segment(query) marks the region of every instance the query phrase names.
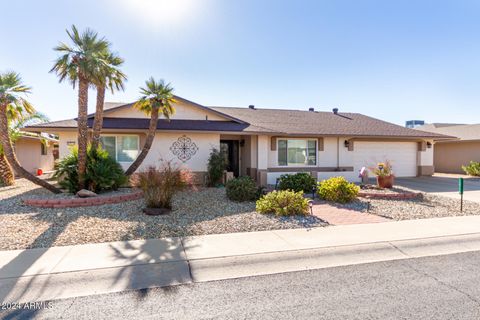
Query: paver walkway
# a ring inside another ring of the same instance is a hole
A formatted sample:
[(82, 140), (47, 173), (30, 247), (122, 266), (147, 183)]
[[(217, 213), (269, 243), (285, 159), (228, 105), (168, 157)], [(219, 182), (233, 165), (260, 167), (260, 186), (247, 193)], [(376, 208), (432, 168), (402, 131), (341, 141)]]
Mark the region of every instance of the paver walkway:
[(328, 204), (318, 202), (314, 202), (312, 209), (314, 215), (319, 218), (327, 222), (332, 225), (341, 225), (360, 224), (373, 223), (388, 222), (393, 220), (382, 217), (375, 215), (348, 209), (338, 208)]

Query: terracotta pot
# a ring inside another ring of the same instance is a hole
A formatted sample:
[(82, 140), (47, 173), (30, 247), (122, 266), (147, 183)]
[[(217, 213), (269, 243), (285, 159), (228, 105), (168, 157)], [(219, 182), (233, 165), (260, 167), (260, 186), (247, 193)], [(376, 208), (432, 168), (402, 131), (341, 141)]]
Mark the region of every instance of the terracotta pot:
[(170, 209), (162, 208), (144, 208), (143, 211), (146, 215), (150, 215), (153, 216), (169, 214), (171, 211)]
[(382, 176), (377, 176), (377, 185), (381, 188), (392, 188), (394, 183), (394, 176), (392, 175), (388, 176), (380, 177)]

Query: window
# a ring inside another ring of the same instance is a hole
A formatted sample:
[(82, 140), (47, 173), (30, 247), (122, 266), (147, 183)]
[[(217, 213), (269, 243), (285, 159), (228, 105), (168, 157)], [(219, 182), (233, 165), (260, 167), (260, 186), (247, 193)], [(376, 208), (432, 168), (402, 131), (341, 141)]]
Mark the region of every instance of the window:
[(287, 139), (278, 139), (278, 166), (311, 166), (316, 165), (316, 157), (317, 153), (316, 150), (317, 140)]
[(47, 147), (45, 143), (42, 142), (40, 143), (41, 147), (41, 155), (47, 155)]
[(119, 162), (133, 162), (138, 155), (139, 151), (139, 137), (131, 135), (120, 135), (118, 136), (102, 136), (101, 141), (103, 148), (108, 152), (110, 156), (114, 158)]

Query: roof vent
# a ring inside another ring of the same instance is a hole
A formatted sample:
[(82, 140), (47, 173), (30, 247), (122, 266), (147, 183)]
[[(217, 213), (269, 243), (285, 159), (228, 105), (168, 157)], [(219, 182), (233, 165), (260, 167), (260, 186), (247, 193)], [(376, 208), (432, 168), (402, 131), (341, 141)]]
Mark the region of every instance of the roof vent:
[(309, 108), (310, 113), (311, 112), (314, 112), (314, 108), (310, 107), (312, 108)]
[(249, 105), (249, 109), (255, 109), (255, 106), (253, 105)]
[(337, 108), (333, 108), (332, 110), (334, 114), (338, 114), (338, 110), (340, 109)]

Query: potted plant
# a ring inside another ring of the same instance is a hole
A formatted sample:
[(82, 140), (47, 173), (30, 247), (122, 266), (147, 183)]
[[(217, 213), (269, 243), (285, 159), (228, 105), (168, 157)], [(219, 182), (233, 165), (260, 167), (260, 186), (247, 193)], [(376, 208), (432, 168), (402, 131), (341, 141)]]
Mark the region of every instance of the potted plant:
[(175, 193), (184, 189), (188, 186), (192, 186), (192, 176), (190, 171), (178, 168), (169, 161), (164, 161), (160, 167), (150, 166), (145, 170), (135, 175), (132, 179), (133, 185), (140, 188), (143, 192), (147, 207), (143, 209), (144, 213), (148, 215), (159, 215), (171, 213), (172, 205), (172, 200)]
[(371, 170), (377, 177), (377, 183), (378, 187), (383, 188), (392, 188), (394, 183), (394, 176), (392, 168), (390, 161), (386, 160), (386, 161), (379, 163), (375, 167), (371, 168)]

